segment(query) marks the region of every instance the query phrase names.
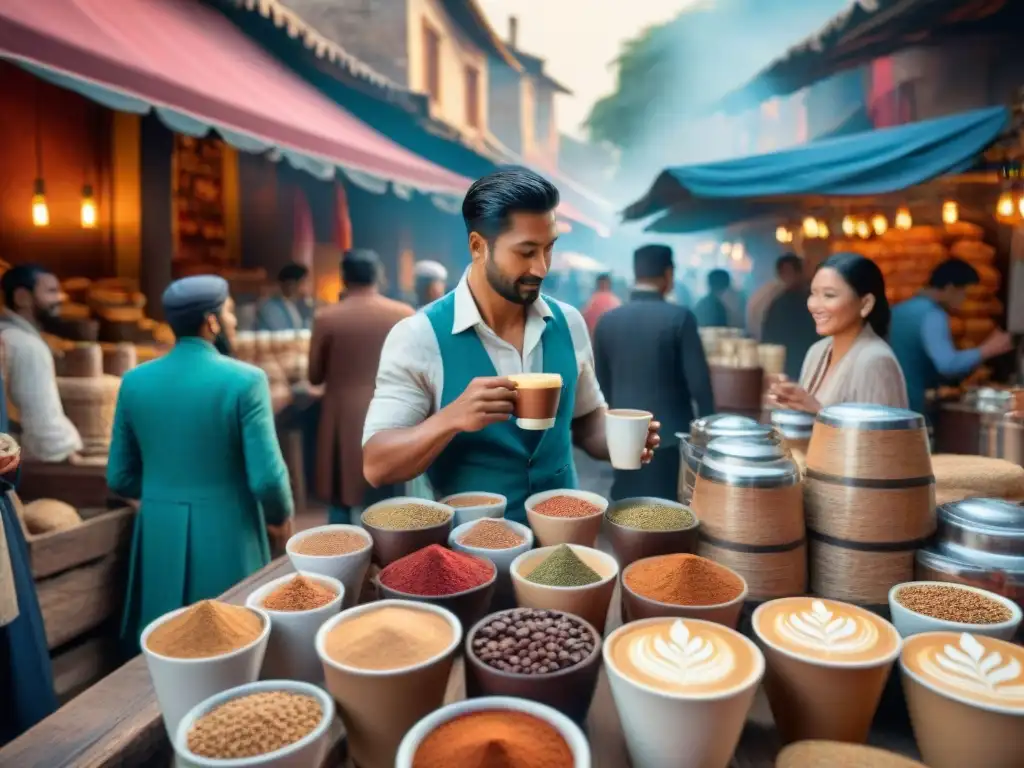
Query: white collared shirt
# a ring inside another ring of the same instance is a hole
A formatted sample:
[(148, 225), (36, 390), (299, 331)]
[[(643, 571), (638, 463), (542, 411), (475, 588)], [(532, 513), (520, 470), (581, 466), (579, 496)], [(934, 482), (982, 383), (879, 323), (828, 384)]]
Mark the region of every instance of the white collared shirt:
[[(382, 350), (374, 395), (366, 416), (362, 441), (364, 445), (379, 431), (416, 426), (440, 409), (444, 382), (440, 349), (432, 326), (424, 311), (402, 320), (390, 331)], [(514, 346), (503, 340), (483, 321), (467, 284), (468, 269), (454, 290), (454, 311), (453, 334), (474, 327), (499, 376), (528, 372), (542, 372), (543, 362), (541, 335), (552, 312), (546, 300), (541, 296), (528, 307), (522, 356)], [(573, 418), (584, 416), (606, 405), (595, 374), (593, 354), (588, 330), (580, 312), (568, 304), (551, 299), (556, 302), (566, 318), (576, 355), (578, 374)]]
[(6, 383), (9, 399), (18, 412), (21, 434), (22, 449), (27, 457), (46, 462), (62, 462), (72, 454), (82, 450), (83, 444), (78, 431), (65, 413), (58, 389), (53, 354), (45, 341), (34, 327), (20, 316), (5, 309), (0, 316), (0, 328), (6, 359)]

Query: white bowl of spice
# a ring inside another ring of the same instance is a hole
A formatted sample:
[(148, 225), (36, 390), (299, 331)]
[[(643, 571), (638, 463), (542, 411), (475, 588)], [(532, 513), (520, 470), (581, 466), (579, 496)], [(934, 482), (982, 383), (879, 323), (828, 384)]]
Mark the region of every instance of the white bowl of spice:
[(482, 518), (465, 523), (455, 528), (449, 537), (448, 545), (452, 549), (492, 560), (500, 575), (508, 575), (512, 561), (522, 553), (532, 549), (534, 541), (533, 533), (528, 526), (505, 519)]
[(286, 551), (294, 569), (300, 573), (319, 574), (340, 581), (344, 586), (343, 607), (350, 607), (358, 601), (370, 563), (373, 541), (369, 533), (356, 525), (334, 524), (313, 528), (293, 535), (286, 544)]
[(888, 600), (893, 624), (904, 638), (925, 632), (946, 631), (963, 632), (1011, 641), (1022, 620), (1022, 610), (1014, 601), (992, 592), (971, 586), (939, 581), (916, 581), (896, 585), (889, 591)]
[(454, 520), (453, 524), (457, 527), (471, 521), (483, 518), (503, 518), (507, 505), (507, 499), (504, 495), (482, 492), (465, 492), (451, 495), (440, 500), (440, 503), (450, 506), (455, 510)]
[(295, 573), (276, 579), (253, 591), (247, 599), (247, 606), (265, 611), (270, 618), (271, 630), (260, 679), (285, 679), (319, 683), (323, 681), (323, 668), (315, 652), (315, 636), (321, 625), (330, 617), (340, 612), (346, 590), (341, 582), (331, 577), (308, 573)]
[(211, 600), (207, 600), (168, 613), (151, 622), (142, 633), (141, 645), (168, 735), (172, 742), (181, 720), (195, 705), (213, 695), (237, 686), (257, 681), (264, 658), (271, 627), (269, 616), (262, 610)]
[(270, 680), (236, 687), (208, 698), (190, 710), (180, 723), (174, 738), (174, 749), (182, 761), (197, 768), (305, 768), (322, 765), (331, 746), (329, 738), (335, 711), (334, 701), (326, 691), (316, 685), (288, 680)]

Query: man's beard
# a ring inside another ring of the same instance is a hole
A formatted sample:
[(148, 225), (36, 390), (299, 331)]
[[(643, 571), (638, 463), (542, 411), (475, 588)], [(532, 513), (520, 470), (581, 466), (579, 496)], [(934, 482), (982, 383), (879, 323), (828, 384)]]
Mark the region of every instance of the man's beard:
[(220, 329), (218, 333), (214, 337), (212, 341), (213, 346), (223, 355), (229, 357), (233, 356), (233, 349), (229, 338), (223, 329), (223, 322), (218, 314), (216, 315)]
[(540, 294), (541, 278), (527, 277), (511, 280), (502, 273), (492, 258), (488, 257), (485, 262), (485, 273), (489, 284), (495, 292), (511, 303), (527, 306), (535, 302)]

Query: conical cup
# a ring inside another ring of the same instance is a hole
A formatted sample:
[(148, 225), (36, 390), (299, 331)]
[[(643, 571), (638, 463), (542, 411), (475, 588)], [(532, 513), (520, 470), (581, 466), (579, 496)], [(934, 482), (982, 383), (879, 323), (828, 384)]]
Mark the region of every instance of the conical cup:
[[(346, 730), (349, 756), (359, 768), (393, 768), (399, 745), (407, 732), (422, 718), (442, 706), (454, 658), (463, 638), (460, 621), (450, 611), (428, 604), (397, 600), (385, 600), (352, 608), (325, 622), (316, 636), (316, 651), (323, 664), (327, 689), (335, 699)], [(452, 630), (452, 641), (445, 651), (422, 663), (394, 670), (372, 670), (356, 668), (341, 664), (330, 657), (326, 649), (328, 634), (340, 624), (365, 613), (389, 606), (433, 612), (445, 618)]]

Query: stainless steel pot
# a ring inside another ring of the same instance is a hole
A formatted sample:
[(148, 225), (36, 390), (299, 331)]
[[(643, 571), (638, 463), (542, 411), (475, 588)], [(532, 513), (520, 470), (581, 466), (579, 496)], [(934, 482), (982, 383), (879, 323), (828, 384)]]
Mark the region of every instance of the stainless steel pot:
[(981, 420), (980, 435), (980, 443), (981, 455), (993, 458), (1004, 459), (1020, 465), (1024, 465), (1024, 411), (1015, 411), (1004, 414), (985, 414)]

